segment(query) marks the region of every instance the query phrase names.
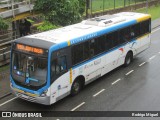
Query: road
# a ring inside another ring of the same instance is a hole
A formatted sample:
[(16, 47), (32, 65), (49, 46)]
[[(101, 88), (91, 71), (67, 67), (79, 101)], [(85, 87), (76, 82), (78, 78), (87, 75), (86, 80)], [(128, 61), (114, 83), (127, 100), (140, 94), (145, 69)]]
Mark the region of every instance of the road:
[[(45, 106), (33, 103), (27, 102), (23, 100), (16, 98), (12, 95), (0, 100), (0, 111), (72, 111), (129, 111), (160, 111), (160, 63), (159, 65), (160, 57), (160, 28), (155, 29), (157, 30), (152, 31), (151, 40), (152, 40), (150, 48), (140, 54), (136, 57), (131, 65), (127, 67), (120, 67), (111, 72), (88, 85), (77, 96), (73, 97), (69, 96), (50, 106)], [(83, 120), (95, 120), (99, 119), (106, 120), (106, 118), (53, 118), (56, 120), (60, 119), (61, 120), (69, 120), (74, 119)], [(126, 119), (127, 120), (131, 120), (135, 118), (107, 118), (107, 120), (122, 120)], [(49, 117), (45, 119), (50, 119)], [(148, 120), (153, 120), (149, 118)]]

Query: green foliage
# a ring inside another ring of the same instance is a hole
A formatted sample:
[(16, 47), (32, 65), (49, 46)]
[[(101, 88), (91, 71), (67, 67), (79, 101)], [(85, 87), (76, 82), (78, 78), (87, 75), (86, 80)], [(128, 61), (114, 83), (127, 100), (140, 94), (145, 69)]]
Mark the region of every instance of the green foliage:
[(57, 25), (63, 26), (75, 23), (80, 21), (85, 10), (85, 0), (37, 0), (34, 7), (35, 10), (40, 12), (44, 15), (46, 20), (49, 21), (54, 24)]
[(5, 20), (0, 17), (0, 31), (5, 30), (6, 30), (10, 27), (9, 26)]
[(56, 26), (49, 22), (46, 21), (41, 25), (36, 28), (40, 31), (46, 31), (58, 28), (60, 26)]
[[(152, 17), (152, 21), (153, 20), (160, 18), (160, 13), (156, 11), (160, 11), (160, 4), (155, 5), (157, 6), (152, 6), (148, 8), (148, 15), (149, 13)], [(145, 13), (146, 13), (147, 9), (146, 11), (147, 8), (146, 7), (141, 9), (136, 10), (136, 12)]]

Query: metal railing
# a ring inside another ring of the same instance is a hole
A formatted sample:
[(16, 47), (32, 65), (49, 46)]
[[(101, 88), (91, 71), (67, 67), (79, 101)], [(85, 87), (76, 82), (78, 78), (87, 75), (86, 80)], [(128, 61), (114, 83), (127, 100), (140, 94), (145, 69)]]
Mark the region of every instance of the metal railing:
[(10, 52), (11, 46), (7, 47), (0, 49), (0, 66), (4, 65), (5, 64), (9, 63), (10, 59)]
[[(15, 39), (20, 38), (19, 33), (16, 32), (18, 31), (11, 31), (2, 35), (0, 35), (0, 66), (4, 65), (10, 62), (10, 56), (11, 44), (14, 40), (15, 42)], [(32, 30), (32, 34), (38, 33), (40, 32), (36, 30)]]
[(96, 15), (97, 13), (106, 14), (107, 12), (108, 11), (112, 11), (117, 10), (121, 8), (127, 8), (126, 11), (131, 10), (131, 11), (139, 8), (146, 7), (146, 12), (148, 12), (148, 8), (150, 5), (151, 4), (154, 2), (158, 3), (156, 4), (160, 3), (160, 0), (86, 0), (88, 1), (87, 5), (88, 4), (86, 7), (86, 15), (87, 19), (89, 17), (93, 17), (95, 13)]
[(14, 17), (19, 14), (27, 12), (31, 12), (33, 9), (34, 5), (32, 4), (31, 0), (6, 0), (6, 3), (4, 4), (0, 4), (0, 8), (2, 9), (3, 8), (7, 8), (9, 9), (5, 11), (0, 13), (0, 16), (3, 18)]

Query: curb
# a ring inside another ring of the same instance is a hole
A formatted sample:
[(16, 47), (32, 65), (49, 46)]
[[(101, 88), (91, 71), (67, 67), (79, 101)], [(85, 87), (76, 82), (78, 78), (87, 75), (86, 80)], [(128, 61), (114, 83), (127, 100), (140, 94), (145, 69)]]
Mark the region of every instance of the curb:
[(0, 96), (0, 100), (8, 96), (12, 95), (11, 91), (10, 93), (8, 93), (4, 95), (1, 97)]

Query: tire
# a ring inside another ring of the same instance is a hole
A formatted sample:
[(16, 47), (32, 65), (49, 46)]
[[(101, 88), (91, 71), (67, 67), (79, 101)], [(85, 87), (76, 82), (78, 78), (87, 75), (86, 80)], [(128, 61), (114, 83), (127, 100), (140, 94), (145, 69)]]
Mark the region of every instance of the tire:
[(77, 80), (73, 82), (71, 89), (71, 96), (75, 96), (76, 95), (80, 92), (82, 88), (82, 84), (81, 84), (80, 80)]
[(126, 67), (130, 65), (133, 60), (133, 56), (132, 52), (128, 52), (125, 58), (124, 66)]

